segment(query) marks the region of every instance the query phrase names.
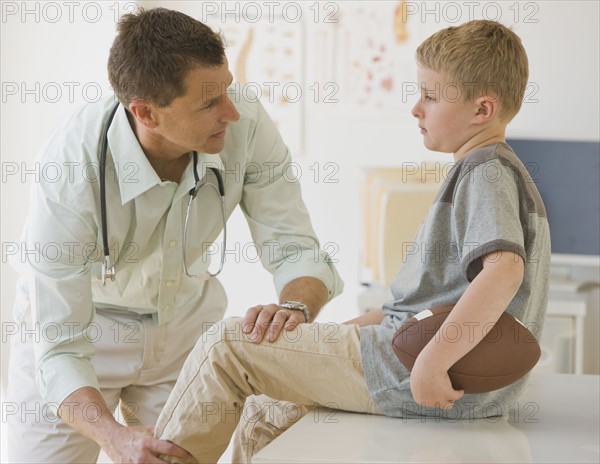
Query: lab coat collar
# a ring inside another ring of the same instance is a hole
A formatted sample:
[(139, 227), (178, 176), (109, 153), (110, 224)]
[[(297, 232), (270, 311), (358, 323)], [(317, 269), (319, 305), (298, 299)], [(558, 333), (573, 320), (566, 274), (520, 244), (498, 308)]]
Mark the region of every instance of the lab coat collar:
[[(129, 123), (125, 108), (120, 104), (108, 132), (108, 148), (115, 164), (122, 204), (123, 205), (163, 182), (157, 174), (144, 153)], [(220, 155), (198, 153), (198, 175), (201, 180), (211, 166), (223, 171), (223, 165)], [(190, 154), (190, 162), (183, 173), (181, 181), (177, 190), (176, 197), (179, 197), (188, 192), (195, 184), (193, 169), (192, 157)]]
[[(223, 172), (224, 166), (219, 154), (198, 153), (198, 158), (197, 171), (200, 182), (206, 174), (207, 170), (211, 168), (216, 168)], [(190, 160), (183, 174), (174, 199), (177, 200), (184, 195), (189, 193), (189, 192), (195, 185), (193, 166), (193, 155), (190, 154)]]

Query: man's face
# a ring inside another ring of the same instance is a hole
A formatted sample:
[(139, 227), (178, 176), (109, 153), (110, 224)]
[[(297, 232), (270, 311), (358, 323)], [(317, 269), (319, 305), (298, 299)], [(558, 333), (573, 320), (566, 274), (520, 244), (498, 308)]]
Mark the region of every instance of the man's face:
[(157, 125), (153, 135), (170, 149), (167, 151), (182, 154), (192, 151), (214, 154), (219, 153), (224, 147), (225, 135), (228, 124), (239, 120), (240, 115), (226, 93), (233, 80), (226, 58), (223, 64), (217, 68), (195, 67), (188, 72), (184, 80), (185, 92), (182, 96), (175, 98), (167, 107), (159, 108), (154, 108), (153, 112)]
[(455, 153), (473, 136), (473, 128), (470, 123), (476, 112), (474, 104), (466, 99), (457, 83), (449, 82), (444, 75), (420, 66), (417, 73), (418, 81), (421, 86), (421, 97), (412, 110), (412, 115), (418, 119), (420, 129), (424, 137), (424, 144), (429, 150), (448, 153)]

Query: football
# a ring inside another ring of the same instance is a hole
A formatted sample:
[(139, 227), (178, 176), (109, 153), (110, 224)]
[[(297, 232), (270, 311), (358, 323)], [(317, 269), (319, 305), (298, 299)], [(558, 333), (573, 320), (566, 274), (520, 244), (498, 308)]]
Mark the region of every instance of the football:
[(537, 339), (518, 319), (504, 312), (494, 326), (483, 327), (473, 324), (449, 324), (441, 330), (440, 329), (454, 305), (444, 305), (425, 310), (406, 320), (392, 338), (392, 347), (400, 362), (410, 371), (422, 349), (434, 338), (438, 340), (442, 337), (449, 342), (456, 341), (461, 337), (472, 337), (478, 329), (485, 334), (484, 338), (470, 351), (447, 371), (454, 389), (462, 389), (466, 393), (481, 393), (500, 389), (520, 379), (532, 369), (540, 358), (541, 350)]

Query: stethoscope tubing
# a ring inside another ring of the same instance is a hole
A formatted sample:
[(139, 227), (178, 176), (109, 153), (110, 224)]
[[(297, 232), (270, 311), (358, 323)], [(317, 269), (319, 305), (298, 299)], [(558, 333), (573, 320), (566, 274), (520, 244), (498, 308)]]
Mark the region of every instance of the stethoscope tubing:
[(106, 160), (108, 141), (108, 132), (113, 119), (120, 104), (116, 103), (110, 113), (106, 121), (101, 142), (100, 155), (99, 175), (100, 179), (100, 192), (101, 214), (101, 222), (103, 242), (103, 247), (104, 261), (102, 267), (102, 282), (105, 286), (107, 276), (111, 281), (115, 281), (115, 272), (114, 267), (111, 263), (110, 258), (110, 252), (108, 242), (108, 233), (106, 197), (106, 176), (105, 172), (106, 168)]
[[(226, 213), (225, 192), (224, 183), (221, 174), (217, 168), (211, 167), (209, 168), (213, 173), (217, 181), (217, 188), (212, 184), (208, 184), (216, 190), (220, 197), (221, 203), (221, 209), (223, 229), (223, 238), (219, 268), (214, 274), (207, 270), (208, 277), (216, 277), (223, 271), (227, 234)], [(197, 153), (193, 151), (193, 155), (195, 186), (189, 192), (189, 197), (186, 212), (184, 225), (182, 249), (184, 271), (189, 278), (201, 278), (201, 277), (190, 273), (187, 264), (187, 260), (185, 251), (187, 250), (187, 235), (189, 216), (190, 218), (191, 205), (198, 192), (205, 184), (198, 185), (200, 181), (197, 172)]]
[[(113, 119), (120, 104), (116, 103), (110, 113), (106, 121), (103, 132), (100, 149), (100, 161), (99, 172), (100, 188), (101, 222), (102, 238), (104, 258), (102, 265), (102, 284), (105, 285), (107, 278), (114, 282), (116, 273), (115, 268), (110, 259), (110, 252), (108, 242), (108, 224), (106, 198), (106, 161), (108, 142), (108, 132)], [(201, 188), (206, 184), (200, 184), (197, 168), (198, 157), (197, 152), (193, 151), (193, 170), (195, 182), (194, 186), (189, 192), (189, 198), (187, 206), (184, 227), (182, 250), (184, 270), (188, 277), (200, 278), (199, 277), (189, 273), (186, 260), (187, 238), (188, 221), (191, 209), (191, 204)], [(227, 233), (226, 214), (225, 191), (224, 183), (221, 174), (217, 168), (211, 167), (209, 168), (214, 174), (217, 181), (217, 188), (212, 184), (208, 184), (217, 190), (221, 201), (221, 210), (223, 226), (223, 239), (219, 269), (214, 273), (207, 271), (208, 276), (215, 277), (221, 273), (224, 265), (224, 257)]]

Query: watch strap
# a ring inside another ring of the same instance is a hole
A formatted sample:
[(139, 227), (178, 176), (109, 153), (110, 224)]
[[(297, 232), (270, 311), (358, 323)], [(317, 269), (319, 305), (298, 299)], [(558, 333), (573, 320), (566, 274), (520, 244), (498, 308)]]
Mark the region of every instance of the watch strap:
[(288, 300), (280, 304), (279, 306), (286, 309), (301, 311), (303, 312), (305, 318), (305, 322), (308, 323), (310, 319), (310, 313), (308, 309), (307, 305), (301, 302), (297, 301)]

